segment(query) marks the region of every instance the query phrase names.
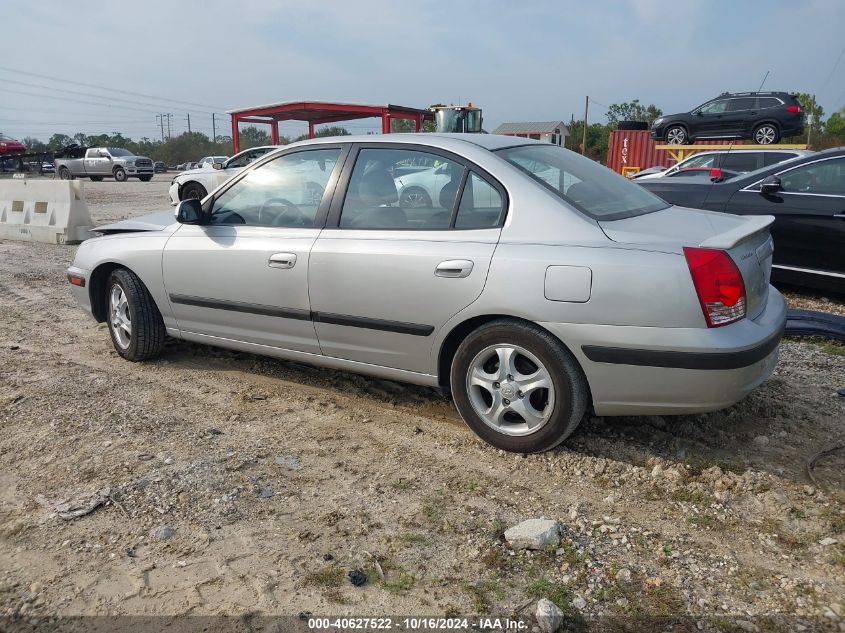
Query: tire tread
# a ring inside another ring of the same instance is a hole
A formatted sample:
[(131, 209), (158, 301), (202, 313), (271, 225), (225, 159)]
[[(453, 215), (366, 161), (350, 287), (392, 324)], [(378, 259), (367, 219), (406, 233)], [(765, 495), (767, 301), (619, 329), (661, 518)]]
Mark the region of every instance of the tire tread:
[(134, 308), (132, 323), (133, 339), (126, 350), (122, 350), (115, 346), (119, 354), (130, 361), (140, 361), (149, 359), (158, 355), (162, 350), (166, 336), (166, 331), (161, 314), (147, 288), (136, 274), (125, 268), (118, 268), (111, 273), (110, 282), (106, 286), (106, 293), (110, 292), (114, 280), (122, 285), (130, 303), (130, 309)]

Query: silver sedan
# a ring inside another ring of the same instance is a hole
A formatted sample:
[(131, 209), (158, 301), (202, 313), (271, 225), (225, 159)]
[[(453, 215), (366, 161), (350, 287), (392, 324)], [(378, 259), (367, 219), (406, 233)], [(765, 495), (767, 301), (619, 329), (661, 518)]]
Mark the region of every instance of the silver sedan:
[[(102, 236), (83, 242), (67, 275), (78, 302), (99, 321), (107, 321), (116, 352), (132, 362), (156, 357), (166, 336), (435, 387), (451, 394), (464, 420), (484, 441), (509, 451), (534, 452), (551, 449), (569, 436), (589, 409), (601, 416), (701, 412), (726, 407), (741, 399), (769, 376), (775, 365), (786, 312), (783, 298), (769, 283), (773, 248), (769, 230), (771, 216), (738, 216), (674, 207), (594, 162), (556, 146), (504, 136), (421, 134), (327, 138), (297, 143), (267, 154), (201, 200), (183, 200), (175, 210), (98, 228)], [(445, 183), (426, 204), (402, 205), (396, 182), (402, 175), (437, 168)]]

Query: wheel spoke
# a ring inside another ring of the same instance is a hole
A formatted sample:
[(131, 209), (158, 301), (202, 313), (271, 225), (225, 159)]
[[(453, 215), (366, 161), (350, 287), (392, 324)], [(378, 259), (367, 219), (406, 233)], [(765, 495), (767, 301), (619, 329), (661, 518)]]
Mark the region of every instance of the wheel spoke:
[(470, 380), (471, 385), (480, 387), (485, 389), (492, 394), (494, 393), (494, 389), (493, 384), (496, 380), (496, 375), (488, 374), (480, 367), (473, 367), (471, 371)]
[(515, 365), (516, 357), (518, 353), (513, 347), (500, 347), (495, 350), (499, 360), (498, 377), (499, 381), (502, 382), (508, 380), (508, 376), (515, 376), (518, 372)]
[(512, 411), (522, 417), (529, 429), (534, 429), (540, 426), (546, 421), (547, 417), (544, 412), (535, 409), (528, 399), (524, 398), (512, 402), (510, 408)]
[(528, 397), (530, 393), (538, 389), (552, 389), (552, 384), (551, 377), (547, 371), (543, 368), (538, 368), (538, 370), (534, 373), (517, 381), (518, 386), (526, 398)]

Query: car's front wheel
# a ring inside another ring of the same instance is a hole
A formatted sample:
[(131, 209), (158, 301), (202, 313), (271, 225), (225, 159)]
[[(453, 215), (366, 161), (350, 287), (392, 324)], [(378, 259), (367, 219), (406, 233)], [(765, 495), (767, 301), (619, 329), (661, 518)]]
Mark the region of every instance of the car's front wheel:
[(207, 193), (204, 187), (198, 183), (190, 182), (183, 187), (181, 191), (181, 200), (186, 200), (193, 199), (202, 200), (207, 194)]
[(497, 320), (480, 327), (469, 335), (459, 346), (452, 364), (450, 380), (453, 397), (460, 414), (473, 431), (492, 446), (512, 452), (535, 453), (552, 449), (566, 439), (578, 426), (587, 408), (589, 396), (587, 382), (575, 358), (558, 340), (545, 330), (531, 324), (508, 320)]
[(141, 280), (128, 269), (118, 268), (111, 273), (108, 280), (105, 299), (109, 329), (113, 344), (119, 355), (128, 360), (137, 361), (149, 359), (159, 354), (163, 346), (166, 332), (162, 317), (151, 295)]
[(671, 126), (666, 130), (666, 141), (670, 144), (686, 144), (688, 140), (688, 135), (686, 129), (682, 126), (677, 125)]
[(775, 125), (766, 123), (759, 126), (754, 130), (753, 137), (755, 143), (765, 145), (777, 143), (779, 139), (779, 131)]
[(124, 169), (120, 167), (116, 167), (113, 171), (113, 175), (114, 179), (118, 182), (123, 182), (127, 180), (127, 174)]

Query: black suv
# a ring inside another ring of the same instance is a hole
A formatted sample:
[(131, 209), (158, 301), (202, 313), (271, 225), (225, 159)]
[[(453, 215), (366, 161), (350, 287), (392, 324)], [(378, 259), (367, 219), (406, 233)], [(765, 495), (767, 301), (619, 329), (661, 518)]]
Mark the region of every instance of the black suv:
[(780, 137), (798, 135), (803, 132), (803, 113), (801, 104), (793, 94), (778, 92), (748, 92), (735, 94), (725, 93), (687, 113), (663, 116), (655, 120), (651, 127), (651, 138), (674, 144), (692, 143), (696, 140), (726, 138), (751, 139), (762, 145), (777, 143)]

